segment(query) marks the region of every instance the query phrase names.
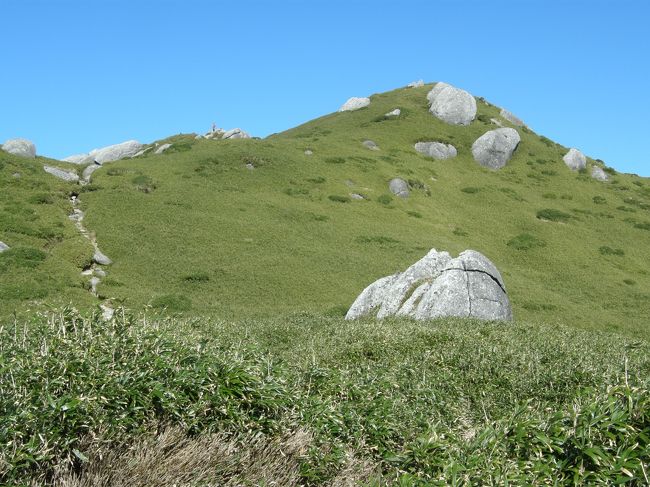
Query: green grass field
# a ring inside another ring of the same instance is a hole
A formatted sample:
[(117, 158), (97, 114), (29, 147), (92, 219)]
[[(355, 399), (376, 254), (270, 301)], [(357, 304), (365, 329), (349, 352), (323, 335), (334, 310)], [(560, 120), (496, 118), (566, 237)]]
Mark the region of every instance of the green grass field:
[[(494, 125), (500, 109), (478, 99), (478, 118), (468, 127), (450, 126), (435, 119), (426, 109), (429, 86), (374, 95), (368, 109), (328, 115), (263, 140), (200, 140), (182, 134), (158, 142), (173, 142), (169, 152), (106, 164), (86, 187), (62, 182), (41, 171), (42, 163), (81, 169), (42, 158), (30, 161), (0, 152), (0, 239), (12, 248), (0, 254), (0, 402), (0, 474), (16, 482), (68, 482), (75, 475), (103, 478), (113, 461), (125, 485), (155, 485), (150, 476), (134, 480), (128, 448), (141, 440), (145, 454), (166, 430), (197, 443), (171, 442), (180, 462), (194, 446), (208, 455), (196, 478), (159, 460), (160, 479), (183, 485), (268, 485), (281, 470), (284, 485), (386, 485), (627, 483), (642, 486), (648, 475), (648, 408), (650, 285), (650, 179), (608, 170), (611, 180), (605, 184), (589, 177), (590, 167), (604, 163), (589, 159), (588, 172), (571, 172), (562, 161), (567, 149), (527, 129), (518, 128), (522, 141), (506, 168), (491, 172), (472, 161), (471, 143)], [(375, 279), (404, 269), (434, 248), (455, 254), (470, 248), (487, 255), (503, 274), (516, 320), (511, 324), (453, 320), (418, 323), (405, 320), (346, 322), (341, 318), (358, 294)], [(89, 264), (93, 250), (68, 218), (70, 193), (78, 193), (85, 226), (96, 235), (100, 247), (113, 261), (94, 298), (80, 272)], [(438, 162), (415, 152), (414, 143), (429, 140), (451, 143), (459, 150), (456, 158)], [(90, 316), (102, 301), (129, 310), (109, 324)], [(404, 200), (389, 194), (388, 181), (396, 176), (408, 180), (412, 195)], [(48, 318), (39, 314), (66, 305), (77, 308)], [(220, 451), (199, 447), (217, 434)], [(378, 143), (378, 152), (361, 145), (366, 138)], [(400, 117), (385, 118), (383, 114), (400, 107)]]

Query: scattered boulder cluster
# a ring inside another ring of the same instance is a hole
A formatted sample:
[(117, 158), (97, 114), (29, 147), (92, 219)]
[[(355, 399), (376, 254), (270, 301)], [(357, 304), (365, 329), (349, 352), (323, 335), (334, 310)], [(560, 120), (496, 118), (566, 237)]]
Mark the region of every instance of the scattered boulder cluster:
[(512, 320), (512, 310), (501, 274), (490, 260), (482, 254), (473, 250), (465, 250), (457, 258), (453, 258), (446, 252), (442, 252), (432, 249), (427, 255), (401, 273), (381, 278), (362, 291), (345, 315), (348, 320), (371, 316), (381, 319), (390, 316), (406, 316), (421, 320), (445, 317), (466, 317), (487, 320)]
[(194, 139), (220, 139), (224, 140), (235, 139), (247, 139), (251, 138), (251, 135), (245, 131), (239, 128), (236, 128), (228, 130), (227, 131), (223, 129), (214, 127), (214, 129), (207, 133), (203, 135), (197, 135)]
[[(98, 286), (101, 282), (101, 279), (107, 276), (106, 266), (112, 265), (113, 261), (100, 250), (96, 239), (93, 233), (88, 232), (83, 223), (85, 216), (84, 212), (78, 208), (79, 201), (76, 195), (72, 195), (70, 199), (73, 210), (69, 217), (81, 235), (88, 239), (91, 243), (94, 249), (92, 264), (81, 272), (81, 276), (89, 277), (90, 292), (96, 297), (100, 297), (97, 290)], [(107, 320), (112, 318), (114, 311), (109, 301), (103, 301), (100, 305), (102, 312), (102, 317)]]

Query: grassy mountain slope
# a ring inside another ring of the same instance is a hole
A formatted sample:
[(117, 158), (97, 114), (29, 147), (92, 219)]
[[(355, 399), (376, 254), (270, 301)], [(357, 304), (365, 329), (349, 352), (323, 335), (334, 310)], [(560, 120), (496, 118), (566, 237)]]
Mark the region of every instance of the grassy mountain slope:
[(43, 164), (66, 166), (55, 161), (39, 157), (32, 161), (0, 151), (0, 240), (10, 246), (10, 250), (0, 254), (0, 314), (6, 315), (14, 311), (22, 311), (31, 307), (41, 307), (45, 303), (49, 305), (63, 305), (72, 301), (80, 307), (92, 306), (95, 300), (83, 288), (83, 281), (80, 275), (81, 269), (90, 262), (93, 251), (89, 242), (81, 236), (67, 216), (71, 212), (68, 198), (71, 191), (79, 191), (79, 188), (59, 180), (45, 173), (42, 168)]
[[(426, 87), (375, 95), (369, 108), (326, 116), (263, 140), (195, 140), (193, 135), (171, 136), (169, 152), (106, 164), (86, 187), (62, 182), (41, 171), (44, 163), (81, 170), (55, 161), (21, 159), (0, 152), (0, 239), (13, 247), (0, 255), (0, 442), (0, 483), (87, 485), (122, 481), (125, 485), (204, 484), (362, 485), (537, 484), (640, 484), (647, 479), (649, 418), (647, 317), (650, 313), (650, 180), (616, 173), (607, 184), (570, 171), (561, 161), (566, 149), (526, 129), (518, 129), (523, 141), (506, 167), (494, 172), (476, 165), (469, 150), (473, 141), (490, 128), (500, 110), (479, 100), (479, 118), (468, 127), (452, 127), (436, 120), (427, 111)], [(456, 253), (471, 247), (487, 255), (502, 270), (517, 320), (509, 324), (449, 319), (420, 323), (405, 319), (345, 321), (340, 317), (360, 291), (374, 279), (404, 269), (433, 247)], [(138, 310), (147, 305), (186, 317), (121, 314), (109, 322), (68, 310), (44, 318), (33, 311), (69, 301), (81, 309), (98, 305), (79, 272), (89, 264), (93, 249), (68, 220), (71, 192), (79, 192), (85, 227), (96, 233), (100, 248), (114, 260), (98, 289), (101, 298)], [(413, 151), (419, 140), (447, 141), (459, 148), (458, 158), (437, 162)], [(399, 176), (411, 182), (411, 196), (404, 201), (389, 194), (388, 180)], [(403, 111), (395, 120), (382, 115), (396, 107)], [(361, 145), (368, 138), (381, 148), (374, 152)], [(26, 319), (6, 320), (15, 309)]]
[[(498, 172), (485, 169), (474, 163), (469, 150), (474, 139), (495, 126), (481, 121), (498, 116), (498, 109), (480, 101), (478, 119), (468, 127), (449, 126), (433, 118), (426, 109), (427, 87), (374, 95), (369, 109), (332, 114), (264, 140), (197, 141), (188, 136), (178, 147), (187, 150), (115, 163), (95, 175), (97, 190), (83, 195), (82, 203), (88, 211), (88, 226), (96, 231), (99, 241), (116, 263), (100, 292), (129, 306), (168, 303), (179, 310), (233, 316), (276, 313), (296, 309), (340, 312), (374, 279), (405, 268), (433, 247), (456, 253), (470, 247), (484, 253), (495, 262), (504, 275), (517, 318), (563, 322), (642, 335), (647, 332), (645, 318), (650, 312), (650, 276), (646, 270), (650, 257), (650, 181), (630, 175), (615, 175), (612, 182), (604, 184), (569, 170), (561, 161), (566, 149), (521, 128), (522, 141), (509, 165)], [(415, 152), (412, 145), (419, 140), (446, 140), (459, 148), (458, 158), (436, 162)], [(386, 184), (394, 176), (409, 180), (415, 189), (406, 201), (391, 196)], [(375, 141), (381, 150), (372, 152), (361, 145), (366, 138)], [(387, 120), (381, 115), (399, 106), (402, 116)], [(350, 200), (351, 192), (365, 196), (365, 201)]]
[[(521, 143), (507, 167), (495, 172), (481, 167), (471, 159), (471, 143), (494, 125), (489, 118), (498, 118), (499, 109), (479, 99), (477, 120), (467, 127), (449, 126), (428, 114), (426, 96), (431, 85), (416, 89), (402, 89), (373, 96), (370, 107), (354, 112), (334, 113), (263, 140), (194, 140), (193, 136), (173, 136), (174, 147), (165, 153), (112, 163), (94, 174), (93, 182), (80, 197), (88, 228), (95, 231), (101, 247), (115, 262), (98, 291), (115, 304), (136, 308), (149, 304), (184, 313), (233, 317), (272, 315), (298, 309), (341, 314), (364, 287), (377, 278), (403, 269), (433, 247), (456, 253), (468, 248), (479, 250), (495, 262), (504, 275), (517, 319), (568, 323), (577, 326), (620, 331), (642, 337), (648, 332), (645, 318), (650, 312), (650, 276), (646, 267), (650, 259), (650, 180), (631, 175), (614, 174), (610, 183), (595, 182), (588, 174), (571, 172), (561, 160), (567, 149), (520, 127)], [(415, 152), (413, 143), (426, 140), (446, 141), (458, 147), (458, 158), (437, 162)], [(392, 177), (402, 177), (412, 184), (412, 195), (404, 201), (389, 194), (387, 183)], [(370, 151), (361, 144), (367, 138), (378, 143), (380, 151)], [(387, 118), (382, 115), (397, 107), (403, 111), (399, 117)], [(364, 195), (365, 201), (350, 199), (352, 193)]]

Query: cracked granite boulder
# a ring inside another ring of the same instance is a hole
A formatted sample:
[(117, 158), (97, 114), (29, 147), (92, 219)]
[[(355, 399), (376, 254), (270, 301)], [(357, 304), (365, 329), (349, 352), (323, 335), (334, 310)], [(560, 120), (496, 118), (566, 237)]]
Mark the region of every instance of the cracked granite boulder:
[(373, 316), (380, 319), (390, 316), (406, 316), (421, 320), (443, 317), (466, 317), (487, 320), (512, 320), (512, 310), (501, 274), (491, 261), (479, 252), (467, 249), (454, 259), (448, 253), (432, 249), (428, 254), (403, 272), (379, 279), (365, 289), (357, 298), (346, 315), (346, 319), (355, 319), (366, 316)]

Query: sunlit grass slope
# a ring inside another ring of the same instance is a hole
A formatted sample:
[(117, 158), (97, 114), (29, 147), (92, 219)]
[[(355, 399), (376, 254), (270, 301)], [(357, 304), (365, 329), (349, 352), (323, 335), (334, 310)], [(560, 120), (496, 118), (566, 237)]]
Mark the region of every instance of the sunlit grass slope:
[[(595, 182), (587, 173), (572, 173), (561, 160), (567, 150), (525, 128), (518, 128), (522, 141), (507, 167), (495, 172), (475, 164), (470, 151), (472, 141), (494, 126), (499, 109), (479, 99), (477, 119), (468, 127), (450, 126), (434, 118), (427, 110), (426, 94), (430, 86), (373, 95), (370, 107), (355, 112), (333, 113), (264, 140), (195, 140), (192, 135), (170, 137), (173, 147), (161, 155), (152, 154), (109, 164), (94, 174), (93, 184), (83, 187), (59, 181), (39, 169), (45, 159), (30, 161), (0, 153), (2, 181), (0, 239), (16, 249), (0, 255), (0, 311), (5, 314), (51, 303), (69, 302), (82, 307), (99, 304), (84, 289), (79, 273), (88, 261), (91, 248), (67, 219), (70, 192), (80, 192), (80, 207), (86, 211), (85, 225), (96, 234), (101, 248), (116, 262), (98, 288), (101, 297), (135, 309), (148, 305), (186, 314), (228, 317), (271, 316), (298, 309), (341, 315), (362, 289), (377, 278), (403, 269), (433, 247), (455, 253), (471, 247), (487, 255), (503, 273), (517, 319), (567, 323), (573, 326), (619, 331), (636, 336), (647, 336), (650, 311), (650, 180), (611, 172), (610, 183)], [(452, 160), (435, 161), (415, 152), (414, 142), (431, 140), (453, 143), (460, 154)], [(412, 189), (409, 199), (399, 199), (388, 192), (388, 181), (395, 176), (409, 181)], [(373, 152), (361, 144), (369, 138), (381, 148)], [(400, 107), (401, 116), (387, 119), (383, 114)]]
[(25, 159), (0, 151), (0, 239), (11, 248), (0, 254), (0, 314), (5, 316), (15, 311), (23, 312), (31, 308), (65, 304), (72, 301), (81, 306), (93, 306), (94, 300), (84, 288), (80, 272), (90, 261), (93, 251), (90, 242), (80, 235), (67, 216), (71, 211), (68, 199), (71, 191), (80, 191), (77, 187), (56, 179), (43, 171), (43, 164), (67, 166), (58, 162), (39, 157), (34, 160)]
[[(449, 126), (428, 114), (426, 99), (427, 88), (403, 89), (373, 96), (369, 109), (331, 114), (265, 140), (195, 141), (193, 136), (175, 136), (175, 151), (111, 164), (95, 174), (93, 190), (81, 195), (89, 226), (115, 263), (99, 291), (114, 302), (135, 308), (148, 304), (181, 312), (235, 317), (276, 314), (299, 308), (341, 314), (363, 288), (377, 278), (405, 268), (433, 247), (455, 253), (471, 247), (489, 256), (503, 272), (517, 319), (550, 321), (645, 336), (650, 308), (650, 180), (631, 175), (613, 174), (610, 183), (595, 182), (588, 174), (571, 172), (561, 160), (567, 149), (524, 129), (518, 129), (523, 140), (509, 164), (498, 172), (482, 168), (471, 159), (471, 143), (487, 130), (497, 127), (488, 120), (498, 117), (498, 108), (479, 100), (478, 118), (468, 127)], [(458, 147), (458, 158), (436, 162), (415, 152), (413, 143), (425, 140), (447, 141)], [(391, 196), (386, 183), (395, 176), (411, 182), (411, 196), (404, 200)], [(378, 143), (380, 151), (370, 151), (361, 144), (368, 138)], [(387, 120), (383, 114), (398, 107), (403, 114)], [(361, 194), (366, 200), (352, 200), (352, 193)]]

